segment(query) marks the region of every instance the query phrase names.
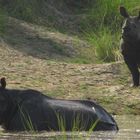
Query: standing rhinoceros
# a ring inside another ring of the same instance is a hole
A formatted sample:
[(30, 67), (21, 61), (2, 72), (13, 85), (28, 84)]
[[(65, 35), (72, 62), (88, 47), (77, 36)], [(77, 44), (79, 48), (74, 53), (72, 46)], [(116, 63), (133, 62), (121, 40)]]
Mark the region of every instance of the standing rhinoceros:
[(122, 27), (122, 31), (121, 46), (122, 52), (125, 62), (127, 65), (132, 75), (133, 81), (133, 85), (131, 86), (139, 86), (140, 83), (139, 80), (140, 77), (138, 67), (140, 63), (140, 11), (138, 16), (129, 16), (129, 15), (124, 7), (120, 7), (120, 14), (125, 18), (124, 23)]
[[(44, 130), (51, 131), (51, 130), (55, 131), (59, 131), (63, 130), (67, 131), (76, 130), (83, 130), (87, 131), (91, 128), (96, 131), (99, 130), (118, 130), (118, 127), (115, 121), (110, 114), (106, 112), (103, 108), (92, 101), (84, 100), (62, 100), (54, 99), (44, 95), (38, 91), (34, 90), (22, 90), (10, 89), (6, 89), (6, 83), (5, 78), (1, 78), (0, 97), (0, 124), (2, 125), (5, 130), (12, 131), (17, 131), (32, 130), (39, 131)], [(93, 126), (96, 124), (95, 128)]]

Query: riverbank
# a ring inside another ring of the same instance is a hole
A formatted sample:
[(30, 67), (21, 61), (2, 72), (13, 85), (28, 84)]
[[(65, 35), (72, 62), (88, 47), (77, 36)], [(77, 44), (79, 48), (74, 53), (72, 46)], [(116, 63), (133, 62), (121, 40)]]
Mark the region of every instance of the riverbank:
[(7, 44), (1, 40), (0, 46), (0, 50), (1, 54), (0, 57), (0, 65), (1, 63), (0, 72), (0, 77), (5, 76), (7, 80), (7, 88), (23, 88), (25, 89), (30, 88), (38, 90), (49, 96), (57, 98), (70, 99), (85, 99), (94, 100), (105, 108), (107, 109), (107, 111), (115, 115), (129, 114), (140, 115), (140, 106), (139, 102), (140, 96), (140, 88), (130, 88), (131, 79), (130, 75), (126, 66), (123, 62), (112, 63), (102, 64), (74, 64), (61, 62), (57, 62), (44, 59), (39, 59), (41, 58), (31, 56), (20, 51), (12, 48)]

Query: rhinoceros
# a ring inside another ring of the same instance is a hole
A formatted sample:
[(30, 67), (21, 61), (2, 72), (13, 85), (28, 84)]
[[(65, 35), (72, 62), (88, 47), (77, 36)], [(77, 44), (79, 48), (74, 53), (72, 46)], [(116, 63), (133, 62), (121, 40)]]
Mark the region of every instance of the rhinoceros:
[(47, 96), (36, 90), (29, 89), (25, 90), (19, 89), (7, 89), (6, 86), (6, 82), (5, 78), (1, 78), (0, 83), (1, 83), (0, 92), (0, 123), (5, 130), (8, 131), (40, 131), (44, 130), (49, 131), (74, 131), (72, 130), (80, 131), (86, 131), (91, 130), (96, 131), (101, 130), (105, 131), (106, 130), (113, 130), (117, 132), (118, 128), (117, 124), (113, 118), (104, 108), (92, 101), (86, 100), (69, 100), (55, 99)]
[(140, 82), (139, 80), (140, 76), (139, 73), (140, 55), (140, 11), (138, 16), (129, 16), (128, 12), (126, 10), (122, 5), (120, 8), (120, 13), (125, 19), (122, 28), (121, 46), (121, 51), (124, 58), (125, 62), (127, 65), (132, 75), (133, 82), (132, 86), (135, 87), (139, 86)]

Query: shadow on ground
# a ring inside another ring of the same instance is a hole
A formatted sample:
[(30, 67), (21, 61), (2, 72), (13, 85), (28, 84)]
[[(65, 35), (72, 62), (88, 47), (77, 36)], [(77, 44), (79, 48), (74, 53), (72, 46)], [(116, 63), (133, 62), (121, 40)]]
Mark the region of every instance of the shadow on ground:
[(8, 22), (6, 27), (6, 31), (4, 36), (4, 40), (8, 45), (9, 46), (27, 55), (43, 59), (50, 59), (65, 60), (66, 58), (70, 58), (75, 56), (74, 55), (76, 54), (75, 49), (70, 46), (63, 44), (63, 42), (58, 42), (52, 38), (48, 37), (47, 35), (41, 36), (40, 35), (35, 28), (36, 27), (32, 27), (32, 25), (28, 25), (25, 23), (21, 21), (11, 18), (10, 18)]

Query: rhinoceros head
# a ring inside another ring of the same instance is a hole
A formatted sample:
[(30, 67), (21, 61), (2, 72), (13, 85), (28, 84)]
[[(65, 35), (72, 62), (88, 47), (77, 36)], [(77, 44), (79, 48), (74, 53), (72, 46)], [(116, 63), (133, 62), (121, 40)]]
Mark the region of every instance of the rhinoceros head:
[(126, 10), (122, 5), (120, 8), (120, 14), (125, 18), (122, 28), (122, 37), (124, 40), (135, 41), (140, 41), (140, 11), (138, 16), (129, 16), (129, 15)]
[(7, 109), (8, 103), (6, 95), (6, 88), (5, 90), (6, 86), (6, 82), (5, 78), (1, 78), (0, 81), (0, 85), (1, 83), (0, 88), (0, 122), (1, 124), (6, 116), (5, 117), (5, 113)]

